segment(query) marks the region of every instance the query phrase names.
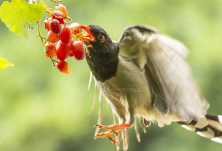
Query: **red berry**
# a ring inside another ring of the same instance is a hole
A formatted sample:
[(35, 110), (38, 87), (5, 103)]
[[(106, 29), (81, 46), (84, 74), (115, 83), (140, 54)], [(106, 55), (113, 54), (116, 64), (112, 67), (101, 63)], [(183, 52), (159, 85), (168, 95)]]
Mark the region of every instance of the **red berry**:
[(49, 22), (53, 19), (51, 18), (47, 19), (49, 20), (45, 20), (44, 24), (45, 22), (45, 30), (46, 28), (49, 32), (50, 31)]
[(64, 22), (63, 13), (61, 11), (55, 10), (53, 13), (52, 17), (53, 19), (57, 19), (60, 23), (60, 24), (64, 24)]
[(50, 55), (52, 59), (53, 58), (56, 56), (56, 48), (54, 44), (52, 43), (48, 44), (46, 44), (45, 47), (45, 53), (46, 57), (50, 58)]
[(59, 37), (59, 35), (55, 35), (53, 32), (49, 31), (47, 37), (48, 41), (52, 43), (54, 43), (58, 41)]
[(66, 61), (59, 60), (59, 61), (56, 65), (57, 69), (62, 73), (67, 74), (71, 72), (71, 68)]
[(74, 40), (71, 40), (71, 41), (70, 45), (71, 43), (70, 50), (69, 57), (73, 57), (74, 56), (73, 51), (72, 47), (73, 49), (73, 44)]
[(61, 40), (57, 43), (56, 51), (57, 59), (62, 60), (64, 60), (68, 58), (70, 50), (70, 44), (66, 44), (68, 45), (62, 43)]
[(64, 5), (60, 4), (58, 5), (60, 6), (56, 6), (56, 9), (64, 14), (63, 15), (64, 18), (67, 17), (68, 13), (68, 11), (66, 7)]
[(74, 41), (72, 45), (73, 52), (74, 56), (77, 60), (83, 60), (85, 56), (85, 48), (82, 41)]
[(51, 30), (54, 34), (59, 35), (62, 31), (62, 27), (59, 21), (55, 19), (53, 19), (53, 20), (49, 22), (49, 26)]
[(66, 26), (64, 26), (60, 35), (60, 40), (61, 40), (63, 44), (69, 44), (71, 42), (72, 38), (72, 32), (70, 27)]
[(77, 34), (82, 32), (82, 28), (80, 28), (78, 23), (72, 23), (70, 26), (72, 30), (72, 34), (76, 35)]
[(74, 55), (73, 51), (70, 51), (69, 56), (69, 57), (73, 57)]

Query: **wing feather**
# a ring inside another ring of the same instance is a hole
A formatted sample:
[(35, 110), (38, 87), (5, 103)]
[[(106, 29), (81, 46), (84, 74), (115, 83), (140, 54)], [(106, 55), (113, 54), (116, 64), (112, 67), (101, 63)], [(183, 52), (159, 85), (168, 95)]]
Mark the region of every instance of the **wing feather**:
[[(161, 96), (158, 98), (159, 102), (164, 102), (162, 106), (166, 104), (169, 109), (176, 113), (181, 117), (188, 121), (194, 119), (198, 119), (206, 114), (206, 110), (207, 110), (209, 106), (206, 100), (202, 96), (193, 78), (191, 70), (188, 64), (185, 60), (186, 55), (178, 45), (178, 43), (169, 45), (162, 39), (163, 36), (157, 34), (155, 39), (151, 41), (148, 45), (148, 49), (144, 50), (148, 60), (147, 65), (147, 69), (146, 73), (152, 72), (149, 76), (153, 77), (158, 85), (158, 91), (154, 91), (155, 96)], [(179, 51), (175, 51), (178, 47)], [(186, 49), (183, 50), (187, 51)]]
[(160, 114), (165, 115), (171, 113), (175, 113), (185, 120), (188, 121), (199, 118), (205, 116), (207, 110), (209, 106), (207, 102), (201, 94), (193, 78), (191, 70), (188, 64), (185, 59), (188, 57), (189, 51), (185, 45), (178, 41), (172, 38), (166, 36), (162, 34), (154, 28), (149, 26), (131, 26), (126, 28), (121, 37), (119, 41), (120, 43), (120, 54), (131, 58), (134, 62), (140, 69), (145, 71), (145, 74), (151, 91), (153, 96), (152, 97), (153, 106)]

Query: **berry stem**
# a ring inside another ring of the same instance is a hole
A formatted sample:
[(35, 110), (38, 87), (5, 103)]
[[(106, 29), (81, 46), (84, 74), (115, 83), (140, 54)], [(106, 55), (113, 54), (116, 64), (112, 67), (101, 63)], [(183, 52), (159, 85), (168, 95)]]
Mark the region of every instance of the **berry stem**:
[(92, 45), (87, 45), (89, 46), (85, 46), (86, 51), (87, 55), (91, 58), (90, 53), (88, 49), (90, 47), (92, 47)]
[(56, 6), (60, 5), (58, 4), (61, 3), (61, 0), (52, 0), (50, 1), (55, 2)]
[(46, 51), (50, 58), (52, 62), (54, 67), (55, 67), (55, 62), (58, 63), (58, 61), (54, 60), (49, 53), (48, 50), (50, 51), (52, 51), (47, 48), (46, 50), (48, 51)]
[(68, 21), (72, 21), (72, 19), (71, 18), (67, 16), (68, 17), (63, 18), (66, 19), (70, 20)]
[(42, 23), (39, 21), (37, 23), (38, 32), (37, 36), (39, 36), (44, 47), (45, 45), (44, 40), (43, 42), (44, 37), (41, 36), (40, 30), (40, 26), (38, 26)]
[[(45, 38), (41, 36), (40, 30), (40, 26), (39, 26), (41, 23), (41, 21), (38, 21), (37, 24), (38, 32), (37, 36), (39, 36), (42, 43), (45, 48), (45, 42), (43, 41)], [(48, 51), (47, 52), (47, 53), (52, 61), (54, 67), (55, 67), (55, 63), (53, 62), (58, 62), (56, 60), (52, 59), (52, 58)]]
[(38, 31), (38, 35), (35, 36), (38, 37), (39, 36), (44, 47), (45, 47), (45, 42), (42, 40), (46, 38), (42, 37), (40, 30), (39, 24), (40, 26), (41, 22), (42, 21), (38, 21), (37, 24)]
[(39, 0), (39, 1), (45, 8), (47, 12), (49, 11), (50, 12), (51, 11), (47, 5), (42, 1), (44, 0)]
[(58, 63), (59, 62), (53, 59), (52, 58), (48, 51), (47, 52), (47, 53), (49, 56), (51, 60), (54, 67), (55, 67), (55, 63), (54, 62)]

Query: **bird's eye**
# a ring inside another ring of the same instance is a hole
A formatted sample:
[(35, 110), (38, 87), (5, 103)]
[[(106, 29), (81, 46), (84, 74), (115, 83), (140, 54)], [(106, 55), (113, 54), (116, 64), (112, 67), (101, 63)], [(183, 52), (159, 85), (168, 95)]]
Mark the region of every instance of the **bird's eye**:
[(102, 42), (104, 42), (106, 40), (104, 35), (103, 34), (99, 34), (98, 39)]

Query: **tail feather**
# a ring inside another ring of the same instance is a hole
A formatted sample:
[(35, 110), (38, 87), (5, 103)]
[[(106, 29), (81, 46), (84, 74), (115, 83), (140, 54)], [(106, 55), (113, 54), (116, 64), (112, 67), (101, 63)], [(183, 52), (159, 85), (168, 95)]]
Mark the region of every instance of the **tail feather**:
[(208, 138), (215, 142), (222, 143), (222, 116), (220, 115), (216, 116), (214, 115), (206, 114), (205, 118), (201, 118), (197, 121), (194, 121), (194, 120), (189, 123), (182, 122), (178, 122), (181, 126), (191, 131), (197, 132), (195, 133), (201, 136)]

